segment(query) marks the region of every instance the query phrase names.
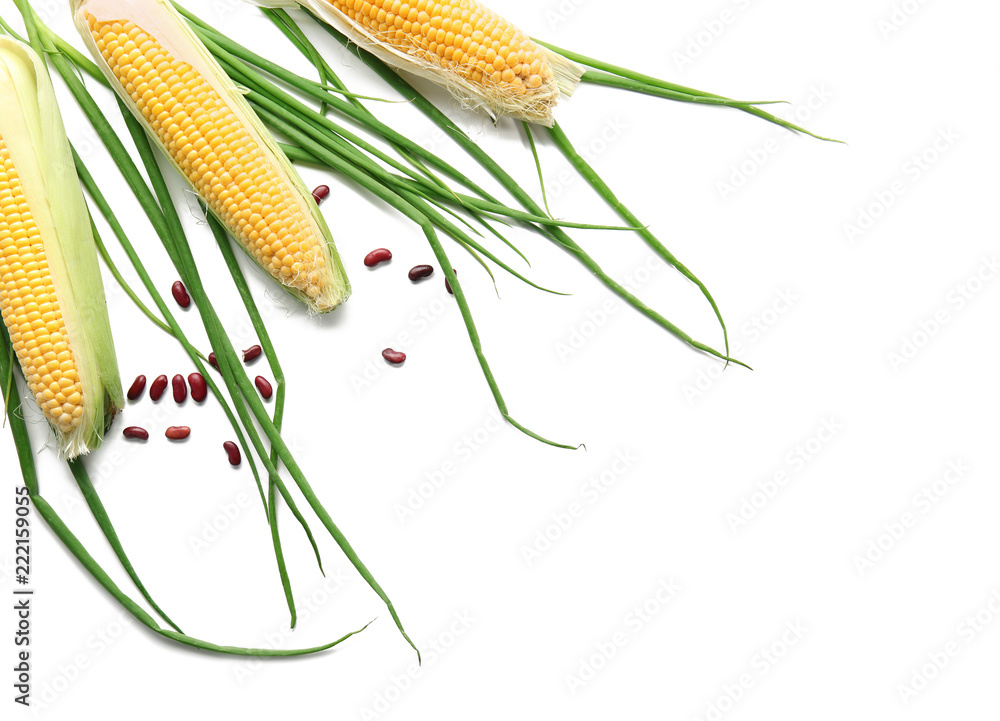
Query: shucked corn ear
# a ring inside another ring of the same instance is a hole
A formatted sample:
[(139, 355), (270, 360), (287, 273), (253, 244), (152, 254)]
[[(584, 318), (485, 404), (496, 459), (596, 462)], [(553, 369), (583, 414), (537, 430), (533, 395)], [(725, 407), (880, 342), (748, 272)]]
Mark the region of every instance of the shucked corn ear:
[(358, 44), (391, 66), (419, 75), (445, 87), (466, 106), (484, 109), (495, 117), (507, 116), (546, 126), (553, 126), (553, 109), (560, 95), (570, 96), (581, 79), (582, 69), (562, 56), (538, 45), (526, 34), (476, 0), (453, 0), (442, 2), (429, 0), (250, 0), (256, 4), (269, 7), (303, 6)]
[(0, 217), (0, 312), (30, 391), (55, 432), (61, 456), (71, 459), (95, 449), (124, 401), (92, 228), (65, 130), (45, 65), (28, 46), (0, 36)]
[(73, 0), (74, 21), (86, 44), (117, 93), (213, 213), (254, 260), (289, 292), (320, 314), (332, 310), (349, 297), (350, 286), (326, 224), (309, 191), (243, 97), (181, 17), (166, 0)]

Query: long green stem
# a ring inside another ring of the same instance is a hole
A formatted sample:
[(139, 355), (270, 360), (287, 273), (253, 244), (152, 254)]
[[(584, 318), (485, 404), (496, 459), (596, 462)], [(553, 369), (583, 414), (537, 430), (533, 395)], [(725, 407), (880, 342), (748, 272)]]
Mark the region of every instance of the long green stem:
[(605, 76), (584, 74), (582, 81), (665, 97), (684, 102), (706, 102), (728, 105), (794, 132), (802, 133), (824, 141), (841, 142), (817, 135), (801, 127), (754, 106), (777, 102), (773, 101), (757, 102), (735, 101), (720, 95), (709, 93), (685, 86), (666, 81), (593, 58), (535, 39), (535, 41), (572, 61), (618, 77), (628, 82), (617, 83)]
[[(91, 555), (40, 493), (33, 452), (21, 408), (20, 398), (17, 393), (12, 393), (6, 413), (19, 462), (22, 478), (34, 507), (42, 519), (91, 576), (133, 617), (153, 632), (180, 644), (208, 651), (232, 655), (270, 657), (287, 657), (317, 653), (333, 647), (363, 630), (367, 625), (325, 645), (299, 649), (266, 649), (219, 645), (186, 635), (175, 630), (161, 628), (147, 612), (119, 588), (103, 568)], [(15, 365), (8, 354), (0, 352), (0, 377), (13, 376)], [(5, 351), (11, 347), (5, 328), (0, 334)]]
[(642, 226), (639, 220), (617, 197), (606, 183), (587, 161), (577, 152), (558, 123), (547, 130), (558, 148), (577, 171), (608, 204), (627, 222), (637, 227), (637, 231), (644, 241), (663, 258), (697, 286), (710, 304), (723, 331), (726, 357), (729, 355), (729, 345), (728, 334), (722, 314), (714, 298), (704, 283), (683, 264), (646, 228)]
[[(252, 297), (244, 275), (239, 265), (230, 240), (218, 220), (206, 213), (211, 229), (250, 318), (276, 383), (274, 424), (280, 430), (282, 422), (287, 384), (275, 350), (258, 308)], [(284, 483), (276, 484), (290, 510), (303, 528), (312, 547), (321, 573), (323, 569), (321, 554), (312, 532), (308, 524)], [(276, 465), (277, 460), (276, 452), (272, 449), (271, 462)]]
[(183, 633), (181, 629), (167, 616), (153, 599), (138, 576), (122, 545), (105, 508), (86, 470), (83, 459), (76, 459), (67, 463), (95, 519), (119, 560), (122, 566), (142, 595), (156, 613), (172, 628), (179, 633)]
[[(429, 118), (503, 186), (529, 213), (541, 216), (545, 213), (525, 190), (489, 155), (476, 144), (451, 120), (404, 79), (380, 60), (363, 49), (349, 42), (346, 37), (327, 25), (320, 23), (322, 27), (402, 95), (410, 99), (412, 104)], [(648, 306), (608, 275), (598, 263), (564, 231), (556, 227), (542, 227), (540, 231), (568, 250), (603, 283), (616, 294), (669, 332), (695, 348), (725, 361), (748, 367), (745, 363), (731, 358), (709, 346), (694, 339), (658, 312)]]
[(85, 112), (143, 209), (190, 293), (217, 355), (223, 377), (235, 402), (236, 394), (241, 394), (253, 418), (242, 403), (235, 403), (240, 418), (269, 474), (278, 473), (253, 430), (255, 420), (277, 450), (278, 457), (288, 470), (315, 512), (336, 542), (358, 571), (387, 606), (401, 634), (419, 655), (419, 651), (405, 632), (394, 608), (385, 593), (361, 560), (318, 499), (271, 419), (246, 375), (239, 371), (236, 353), (217, 316), (206, 293), (186, 240), (183, 235), (175, 236), (164, 215), (176, 209), (160, 207), (117, 135), (75, 74), (66, 57), (57, 52), (48, 37), (40, 37), (35, 15), (25, 0), (15, 0), (29, 29), (29, 35), (41, 54), (48, 56)]

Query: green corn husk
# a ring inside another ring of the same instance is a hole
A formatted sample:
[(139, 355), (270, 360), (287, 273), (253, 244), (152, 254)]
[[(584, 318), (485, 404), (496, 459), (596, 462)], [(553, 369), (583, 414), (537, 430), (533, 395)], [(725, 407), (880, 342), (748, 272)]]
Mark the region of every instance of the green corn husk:
[[(68, 460), (97, 449), (116, 414), (123, 408), (124, 400), (92, 228), (67, 136), (47, 70), (39, 57), (28, 45), (0, 36), (0, 100), (5, 108), (0, 115), (0, 135), (9, 157), (10, 167), (0, 167), (0, 205), (6, 218), (0, 231), (0, 269), (0, 309), (19, 363), (41, 409), (56, 434), (59, 453)], [(40, 233), (30, 259), (18, 251), (18, 243), (31, 237), (14, 224), (25, 219), (27, 213)], [(74, 405), (76, 390), (69, 375), (60, 355), (60, 341), (67, 344), (79, 387), (79, 403)], [(83, 410), (70, 428), (66, 406), (59, 403), (70, 403)], [(10, 208), (17, 185), (28, 208)], [(45, 289), (46, 264), (56, 299), (54, 304)], [(20, 279), (28, 281), (28, 289), (16, 290)], [(64, 339), (57, 325), (60, 314), (65, 331)], [(53, 385), (62, 385), (59, 396), (52, 393)], [(20, 211), (20, 219), (7, 214)]]

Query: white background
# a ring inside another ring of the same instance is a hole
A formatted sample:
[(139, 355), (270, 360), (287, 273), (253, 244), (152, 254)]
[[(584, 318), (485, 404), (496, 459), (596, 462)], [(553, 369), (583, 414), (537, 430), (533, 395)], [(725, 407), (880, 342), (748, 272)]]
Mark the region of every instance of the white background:
[[(289, 379), (286, 437), (323, 501), (393, 599), (411, 636), (428, 651), (421, 671), (380, 603), (314, 521), (329, 575), (325, 582), (297, 525), (284, 515), (285, 547), (302, 618), (291, 635), (264, 518), (249, 469), (230, 470), (220, 448), (231, 433), (216, 405), (131, 404), (117, 425), (147, 425), (153, 436), (145, 447), (125, 443), (118, 434), (87, 462), (120, 535), (154, 598), (192, 635), (227, 644), (292, 646), (325, 643), (378, 617), (366, 632), (322, 656), (257, 664), (179, 648), (130, 621), (38, 521), (34, 527), (33, 696), (52, 720), (85, 716), (404, 718), (895, 719), (996, 718), (1000, 631), (997, 429), (996, 253), (998, 8), (989, 2), (751, 2), (681, 3), (505, 0), (494, 6), (538, 37), (693, 87), (747, 99), (788, 99), (777, 111), (848, 145), (798, 137), (734, 110), (685, 105), (588, 86), (558, 108), (559, 121), (620, 196), (713, 291), (728, 321), (735, 353), (756, 370), (725, 370), (622, 304), (601, 308), (613, 296), (565, 253), (535, 235), (510, 231), (532, 262), (530, 278), (573, 296), (543, 295), (498, 271), (500, 299), (469, 256), (450, 245), (497, 376), (514, 417), (547, 436), (588, 447), (575, 452), (549, 448), (491, 420), (494, 406), (453, 303), (442, 301), (442, 275), (413, 286), (406, 269), (434, 258), (415, 228), (331, 176), (304, 169), (307, 184), (330, 183), (334, 194), (323, 206), (356, 289), (349, 304), (323, 320), (309, 319), (255, 273), (251, 278)], [(109, 279), (109, 303), (123, 379), (193, 371), (175, 342), (148, 324)], [(71, 135), (103, 183), (164, 294), (176, 275), (75, 106), (63, 104)], [(701, 340), (719, 346), (722, 336), (704, 299), (674, 271), (662, 267), (639, 286), (638, 294)], [(67, 473), (48, 448), (40, 453), (42, 492), (128, 592), (132, 592)], [(186, 4), (239, 40), (307, 74), (310, 69), (254, 9), (233, 1)], [(238, 348), (255, 343), (207, 229), (185, 212), (209, 290)], [(617, 222), (580, 179), (560, 179), (567, 163), (543, 140), (542, 153), (553, 211), (564, 218)], [(493, 127), (436, 95), (456, 119), (533, 191), (538, 185), (523, 136), (512, 126)], [(618, 278), (634, 277), (653, 255), (638, 237), (618, 232), (573, 233)], [(372, 105), (377, 113), (474, 174), (474, 166), (406, 105)], [(315, 28), (307, 28), (352, 88), (383, 97), (390, 93)], [(13, 489), (20, 481), (8, 434), (0, 442), (7, 491), (2, 592), (11, 586)], [(13, 614), (4, 614), (4, 707), (10, 709)], [(74, 41), (64, 2), (37, 2), (39, 11)], [(393, 249), (393, 263), (369, 272), (360, 261), (379, 245)], [(187, 445), (167, 445), (161, 430), (180, 422), (195, 429)], [(410, 359), (389, 369), (378, 354), (387, 345), (401, 345)], [(196, 312), (182, 319), (198, 346), (206, 347)], [(37, 446), (46, 430), (32, 414)], [(432, 494), (427, 482), (452, 471)], [(97, 94), (117, 123), (109, 96)]]

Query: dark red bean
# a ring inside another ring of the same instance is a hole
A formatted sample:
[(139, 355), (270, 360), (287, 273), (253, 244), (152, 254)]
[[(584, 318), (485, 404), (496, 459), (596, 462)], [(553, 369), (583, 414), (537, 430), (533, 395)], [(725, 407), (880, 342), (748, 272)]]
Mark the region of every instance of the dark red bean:
[(179, 280), (172, 285), (171, 292), (176, 302), (183, 308), (189, 307), (190, 303), (190, 297), (183, 283)]
[(321, 203), (325, 198), (329, 196), (330, 192), (330, 188), (326, 185), (320, 185), (315, 188), (312, 192), (312, 196), (313, 196), (317, 204)]
[(255, 384), (264, 399), (270, 399), (272, 395), (273, 391), (271, 384), (262, 376), (257, 376), (255, 379)]
[(209, 354), (208, 360), (209, 364), (218, 370), (219, 368), (218, 362), (216, 356), (214, 352)]
[(370, 267), (374, 267), (384, 262), (391, 260), (392, 256), (392, 252), (385, 248), (380, 248), (370, 252), (365, 258), (364, 261), (365, 266)]
[(145, 441), (148, 440), (149, 434), (144, 428), (132, 426), (134, 427), (128, 427), (123, 430), (123, 436), (127, 438)]
[(206, 382), (203, 376), (199, 373), (195, 372), (188, 375), (188, 382), (190, 386), (191, 394), (192, 399), (197, 402), (203, 402), (207, 397), (208, 390)]
[(151, 400), (158, 401), (162, 396), (168, 384), (168, 379), (166, 375), (160, 375), (151, 383), (149, 394)]
[(417, 265), (408, 271), (408, 276), (410, 280), (415, 282), (431, 276), (434, 271), (433, 267), (429, 265)]
[(185, 426), (171, 426), (166, 429), (165, 434), (166, 438), (173, 440), (182, 440), (188, 438), (191, 431), (189, 427)]
[(180, 374), (176, 374), (172, 380), (172, 391), (175, 402), (179, 404), (184, 402), (187, 397), (187, 388), (184, 377)]
[(394, 364), (402, 364), (406, 359), (406, 354), (400, 351), (397, 351), (390, 348), (387, 348), (382, 351), (382, 357), (388, 362)]
[[(454, 295), (454, 293), (450, 283), (446, 277), (445, 283), (446, 289), (448, 293)], [(457, 270), (453, 269), (451, 271), (457, 275)]]
[(222, 445), (228, 456), (229, 463), (233, 466), (239, 466), (241, 462), (241, 455), (240, 450), (236, 443), (231, 441), (227, 441)]
[(127, 395), (128, 400), (134, 401), (140, 398), (146, 386), (146, 377), (143, 375), (138, 375), (128, 390)]
[(255, 345), (243, 351), (243, 360), (246, 364), (255, 360), (262, 354), (262, 349), (260, 345)]

